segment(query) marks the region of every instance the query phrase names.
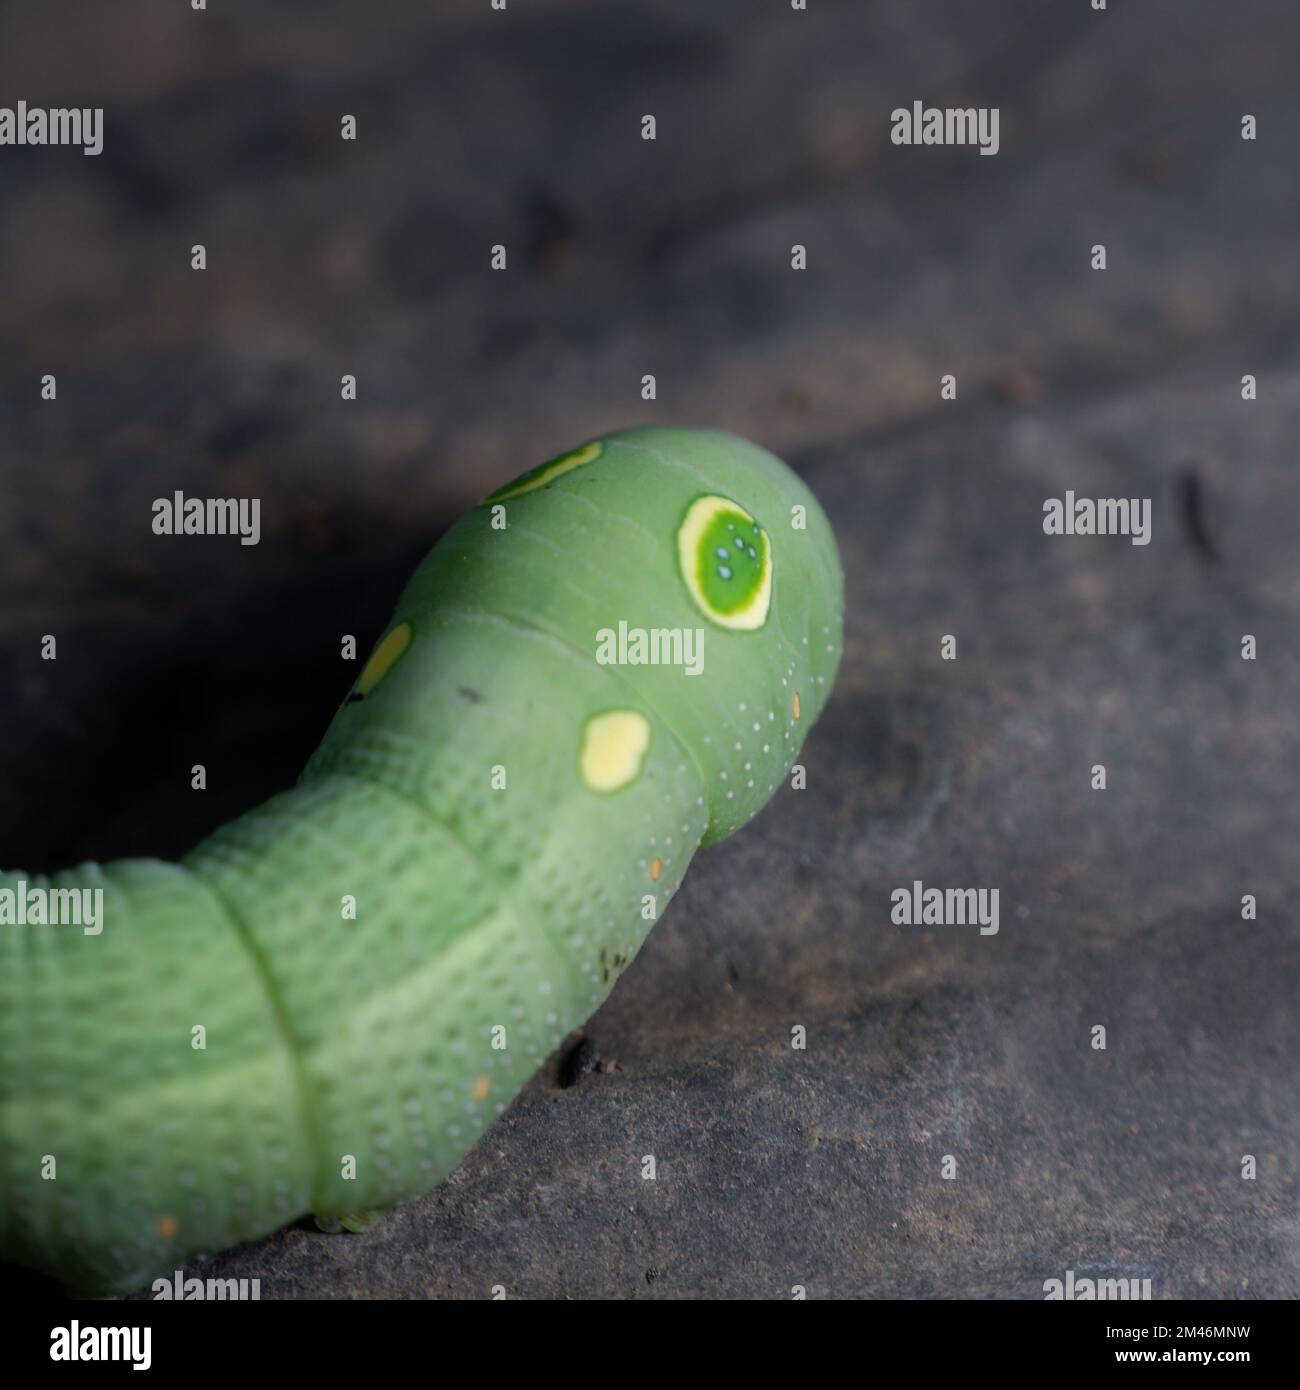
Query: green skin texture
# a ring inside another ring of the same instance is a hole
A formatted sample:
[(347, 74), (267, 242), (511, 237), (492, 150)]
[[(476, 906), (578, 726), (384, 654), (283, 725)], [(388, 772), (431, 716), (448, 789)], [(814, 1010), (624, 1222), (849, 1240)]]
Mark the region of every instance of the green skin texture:
[[(267, 1233), (313, 1211), (329, 1221), (414, 1199), (446, 1176), (556, 1047), (599, 1006), (679, 886), (695, 848), (724, 838), (754, 816), (784, 779), (832, 686), (842, 647), (843, 582), (834, 536), (815, 498), (780, 460), (741, 439), (714, 431), (648, 428), (607, 435), (598, 458), (502, 504), (508, 526), (492, 529), (492, 498), (461, 517), (415, 572), (387, 629), (409, 622), (411, 644), (367, 696), (344, 701), (297, 786), (218, 830), (175, 865), (146, 858), (80, 866), (47, 879), (3, 873), (0, 884), (105, 889), (100, 936), (69, 926), (0, 926), (0, 1258), (49, 1272), (79, 1293), (127, 1291), (198, 1256)], [(723, 495), (753, 515), (771, 539), (773, 586), (766, 624), (751, 632), (713, 625), (695, 604), (679, 571), (675, 532), (694, 498)], [(616, 791), (594, 792), (580, 776), (579, 752), (585, 721), (608, 709), (639, 710), (652, 731), (637, 777)], [(705, 629), (703, 674), (690, 678), (677, 666), (597, 665), (596, 632), (628, 626)], [(343, 895), (356, 898), (356, 920), (344, 920)], [(41, 1177), (46, 1154), (57, 1160), (56, 1179)], [(191, 1047), (194, 1026), (206, 1028), (206, 1048)], [(806, 530), (792, 527), (792, 508), (805, 508)], [(506, 769), (506, 789), (492, 788), (494, 766)]]

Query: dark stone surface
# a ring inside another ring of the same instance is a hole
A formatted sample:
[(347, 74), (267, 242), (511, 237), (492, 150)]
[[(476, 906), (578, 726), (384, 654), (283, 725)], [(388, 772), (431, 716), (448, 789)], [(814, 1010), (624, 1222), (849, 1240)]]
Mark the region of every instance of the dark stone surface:
[[(589, 1028), (604, 1064), (563, 1090), (553, 1061), (447, 1183), (363, 1237), (294, 1229), (215, 1259), (205, 1272), (261, 1278), (263, 1297), (520, 1296), (952, 1296), (1033, 1298), (1063, 1273), (1150, 1277), (1157, 1298), (1300, 1294), (1297, 864), (1300, 346), (1295, 177), (1300, 35), (1288, 0), (1234, 5), (847, 4), (553, 3), (492, 14), (483, 3), (224, 3), (205, 16), (155, 0), (129, 5), (8, 6), (0, 15), (0, 93), (107, 107), (106, 154), (0, 149), (0, 709), (6, 729), (0, 860), (33, 870), (132, 853), (171, 854), (293, 780), (339, 699), (338, 633), (376, 634), (410, 568), (460, 509), (517, 470), (598, 431), (638, 421), (710, 423), (745, 433), (790, 458), (836, 519), (849, 583), (847, 653), (836, 696), (805, 750), (810, 789), (782, 792), (747, 832), (701, 856), (674, 907)], [(167, 544), (148, 533), (149, 502), (176, 489), (262, 497), (262, 545)], [(912, 103), (1001, 106), (1002, 153), (892, 147), (889, 110)], [(1152, 498), (1153, 543), (1043, 536), (1043, 498), (1075, 492)], [(889, 893), (912, 882), (1001, 889), (1001, 932), (892, 926)], [(357, 146), (336, 139), (341, 112), (359, 116)], [(210, 766), (207, 795), (187, 789), (193, 760)], [(511, 248), (508, 275), (486, 268), (495, 241)], [(44, 371), (59, 375), (58, 404), (37, 399)], [(209, 245), (210, 271), (188, 270), (192, 242)], [(361, 378), (355, 406), (337, 399), (345, 371)], [(59, 662), (37, 659), (44, 632), (58, 633)], [(659, 401), (639, 401), (641, 373), (658, 374)], [(636, 138), (642, 113), (658, 115), (658, 142)], [(789, 271), (794, 241), (809, 246), (809, 271)], [(1240, 400), (1242, 373), (1259, 375), (1259, 401)], [(1109, 247), (1105, 274), (1087, 268), (1093, 242)], [(1259, 921), (1240, 921), (1241, 894), (1258, 895)], [(1259, 117), (1259, 141), (1238, 139), (1244, 112)]]

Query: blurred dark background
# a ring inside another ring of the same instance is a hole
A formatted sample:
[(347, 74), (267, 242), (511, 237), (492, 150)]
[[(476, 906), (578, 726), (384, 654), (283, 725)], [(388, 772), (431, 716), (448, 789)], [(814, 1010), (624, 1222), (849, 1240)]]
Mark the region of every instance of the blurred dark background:
[[(0, 651), (5, 738), (0, 863), (33, 871), (126, 854), (172, 855), (294, 779), (354, 674), (337, 660), (340, 634), (374, 639), (412, 565), (459, 512), (509, 476), (600, 431), (641, 421), (735, 429), (790, 459), (837, 524), (848, 580), (847, 651), (836, 696), (806, 748), (810, 790), (782, 793), (745, 834), (702, 856), (675, 906), (587, 1032), (616, 1069), (561, 1090), (551, 1064), (449, 1181), (363, 1238), (294, 1229), (214, 1261), (210, 1272), (261, 1278), (265, 1296), (614, 1296), (1039, 1296), (1048, 1277), (1150, 1277), (1157, 1298), (1300, 1293), (1297, 864), (1300, 310), (1300, 21), (1288, 0), (1020, 3), (674, 0), (641, 3), (315, 0), (37, 4), (0, 4), (0, 104), (104, 106), (105, 152), (0, 147)], [(1153, 542), (1044, 537), (1041, 503), (1067, 490), (1153, 499)], [(1001, 933), (891, 926), (889, 894), (910, 881), (1001, 889)], [(153, 536), (150, 503), (174, 492), (262, 499), (262, 544)], [(890, 110), (912, 104), (1000, 107), (1001, 153), (891, 145)], [(209, 790), (188, 789), (193, 762), (208, 765)]]

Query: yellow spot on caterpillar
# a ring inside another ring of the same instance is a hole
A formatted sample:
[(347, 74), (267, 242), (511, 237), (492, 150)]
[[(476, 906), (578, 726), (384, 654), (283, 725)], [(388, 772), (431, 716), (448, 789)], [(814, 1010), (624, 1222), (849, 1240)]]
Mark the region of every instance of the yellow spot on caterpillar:
[(716, 625), (736, 631), (751, 631), (762, 627), (767, 619), (772, 593), (773, 567), (771, 545), (766, 532), (745, 509), (724, 496), (708, 495), (695, 498), (677, 530), (678, 567), (694, 604)]
[(157, 1234), (164, 1239), (171, 1239), (179, 1232), (179, 1222), (176, 1217), (165, 1213), (158, 1218), (156, 1225)]
[(369, 694), (383, 679), (410, 644), (412, 632), (410, 623), (402, 623), (386, 635), (377, 646), (365, 665), (355, 685), (355, 694), (363, 697)]
[(794, 692), (792, 702), (792, 713), (795, 720), (799, 719), (801, 715), (801, 704), (798, 692)]
[(498, 502), (518, 496), (545, 486), (567, 473), (596, 460), (603, 452), (604, 442), (593, 441), (534, 468), (489, 496), (486, 502)]
[(588, 788), (597, 792), (612, 792), (632, 782), (638, 776), (650, 739), (650, 725), (644, 716), (633, 710), (612, 710), (594, 716), (585, 724), (579, 758), (580, 775)]
[(475, 1080), (472, 1092), (474, 1102), (482, 1102), (488, 1095), (491, 1085), (491, 1078), (487, 1075), (481, 1075)]
[(662, 869), (662, 862), (660, 858), (656, 857), (650, 861), (649, 868), (650, 878), (654, 881), (658, 881), (660, 877)]

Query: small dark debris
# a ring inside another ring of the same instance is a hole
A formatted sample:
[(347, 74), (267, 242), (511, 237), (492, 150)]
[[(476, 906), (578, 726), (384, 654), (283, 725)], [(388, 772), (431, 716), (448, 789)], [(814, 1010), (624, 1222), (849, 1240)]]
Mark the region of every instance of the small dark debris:
[(568, 1089), (596, 1070), (600, 1062), (599, 1047), (589, 1036), (584, 1036), (577, 1041), (560, 1062), (557, 1079), (560, 1088)]
[(1180, 482), (1183, 520), (1192, 548), (1210, 563), (1219, 563), (1222, 557), (1209, 529), (1205, 507), (1205, 495), (1198, 472), (1194, 467), (1184, 470)]
[(460, 698), (470, 703), (480, 703), (484, 698), (481, 693), (467, 686), (460, 686), (457, 692)]

